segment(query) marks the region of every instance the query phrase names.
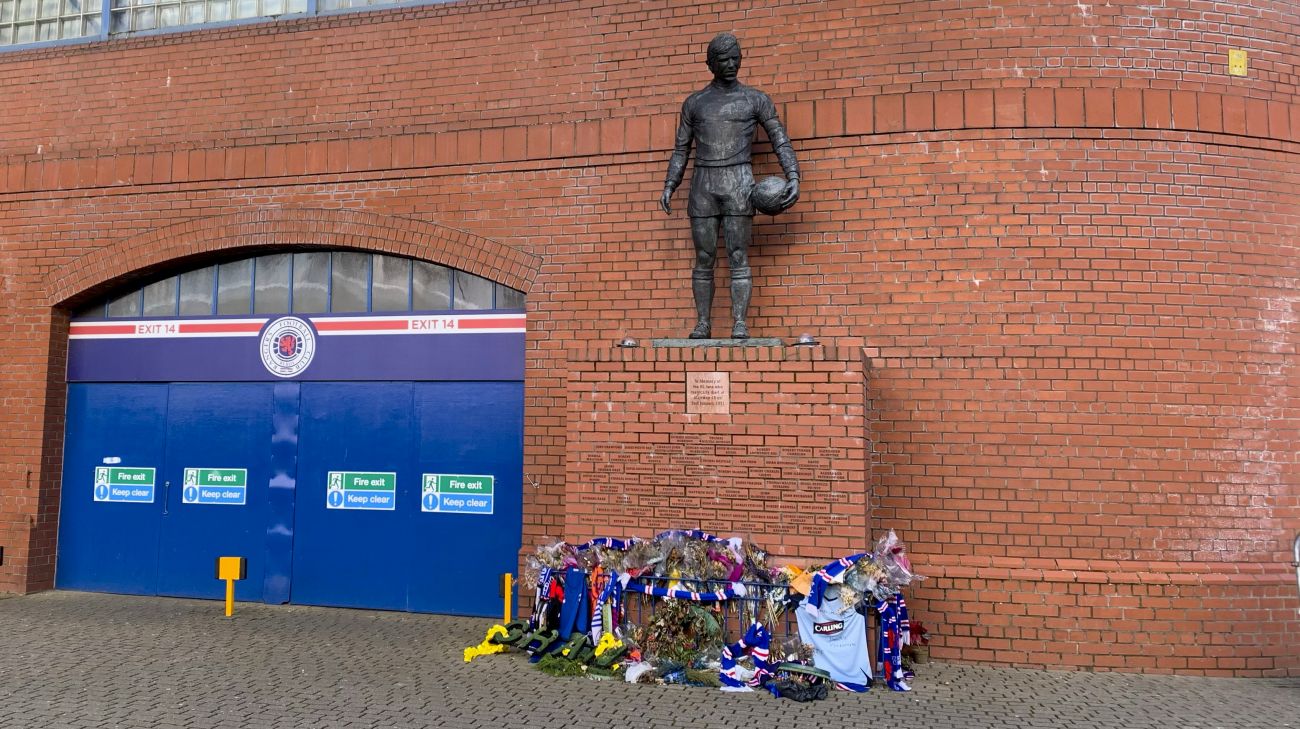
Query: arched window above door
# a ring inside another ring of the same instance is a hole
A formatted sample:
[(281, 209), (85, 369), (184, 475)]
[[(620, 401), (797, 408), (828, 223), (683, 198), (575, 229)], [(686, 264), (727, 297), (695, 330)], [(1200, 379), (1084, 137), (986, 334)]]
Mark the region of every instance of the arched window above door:
[(75, 319), (100, 319), (180, 316), (184, 317), (331, 313), (393, 313), (417, 311), (524, 309), (524, 293), (457, 269), (403, 257), (352, 251), (311, 251), (296, 253), (272, 253), (208, 266), (177, 274), (101, 301), (77, 313)]

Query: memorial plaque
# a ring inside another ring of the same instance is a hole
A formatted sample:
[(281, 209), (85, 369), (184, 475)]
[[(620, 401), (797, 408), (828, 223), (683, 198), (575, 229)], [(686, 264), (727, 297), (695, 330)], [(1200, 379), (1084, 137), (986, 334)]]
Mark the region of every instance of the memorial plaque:
[(730, 414), (729, 375), (725, 372), (687, 372), (687, 414)]

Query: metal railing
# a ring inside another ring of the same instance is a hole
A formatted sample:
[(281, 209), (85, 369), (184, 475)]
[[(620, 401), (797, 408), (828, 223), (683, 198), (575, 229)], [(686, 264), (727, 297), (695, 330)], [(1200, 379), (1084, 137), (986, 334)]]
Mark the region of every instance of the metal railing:
[[(755, 619), (761, 621), (771, 632), (776, 641), (788, 636), (798, 636), (797, 620), (793, 611), (781, 610), (772, 621), (772, 603), (779, 604), (789, 590), (788, 585), (746, 581), (737, 584), (743, 585), (745, 593), (724, 601), (698, 603), (711, 612), (719, 624), (723, 641), (729, 644), (739, 639)], [(637, 625), (644, 625), (653, 618), (655, 611), (666, 598), (625, 590), (623, 601), (625, 619)], [(736, 584), (725, 580), (684, 580), (668, 577), (644, 576), (635, 580), (646, 585), (665, 586), (675, 582), (681, 583), (684, 588), (697, 592), (719, 592)]]

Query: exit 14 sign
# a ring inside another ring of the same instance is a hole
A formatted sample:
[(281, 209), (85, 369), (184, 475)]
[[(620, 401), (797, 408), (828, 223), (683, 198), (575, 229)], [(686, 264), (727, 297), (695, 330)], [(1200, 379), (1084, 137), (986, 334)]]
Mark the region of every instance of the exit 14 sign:
[(494, 507), (494, 476), (488, 475), (428, 474), (422, 474), (421, 512), (430, 513), (451, 513), (492, 514)]

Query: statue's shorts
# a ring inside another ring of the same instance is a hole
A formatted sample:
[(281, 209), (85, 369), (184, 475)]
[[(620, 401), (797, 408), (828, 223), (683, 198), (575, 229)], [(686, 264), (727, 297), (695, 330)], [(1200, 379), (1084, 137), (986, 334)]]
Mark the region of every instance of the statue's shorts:
[(691, 182), (687, 211), (689, 217), (754, 216), (754, 208), (749, 198), (755, 185), (751, 166), (747, 163), (722, 167), (695, 167)]

